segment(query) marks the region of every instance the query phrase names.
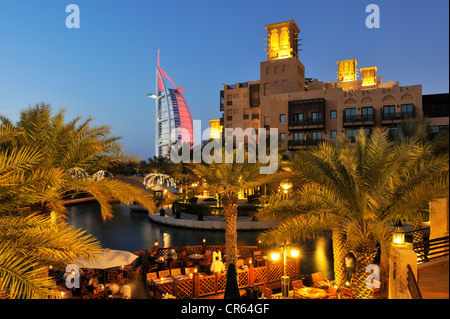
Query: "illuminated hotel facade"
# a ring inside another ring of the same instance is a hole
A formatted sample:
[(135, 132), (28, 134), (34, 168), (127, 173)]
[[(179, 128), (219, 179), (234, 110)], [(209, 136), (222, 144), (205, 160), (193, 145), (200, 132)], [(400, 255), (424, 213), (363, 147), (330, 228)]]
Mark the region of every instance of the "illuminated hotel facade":
[[(171, 78), (161, 69), (159, 51), (158, 52), (158, 61), (156, 71), (156, 94), (147, 94), (147, 96), (154, 98), (156, 106), (155, 122), (155, 155), (168, 157), (170, 153), (170, 147), (178, 142), (185, 143), (190, 143), (191, 147), (193, 144), (193, 123), (191, 113), (187, 103), (182, 93), (185, 88), (177, 87)], [(167, 79), (173, 86), (172, 88), (168, 86)]]
[[(321, 141), (335, 142), (338, 135), (344, 134), (353, 139), (360, 128), (364, 128), (368, 134), (376, 127), (395, 130), (402, 121), (408, 118), (422, 119), (424, 115), (422, 85), (400, 86), (398, 82), (383, 83), (375, 65), (358, 69), (356, 58), (337, 62), (337, 82), (325, 82), (305, 77), (305, 68), (298, 56), (298, 37), (300, 30), (293, 20), (283, 22), (266, 25), (267, 35), (267, 60), (260, 63), (260, 80), (226, 85), (220, 93), (220, 111), (223, 112), (219, 123), (225, 128), (267, 128), (278, 128), (279, 139), (282, 143), (282, 148), (290, 157), (295, 150), (317, 145)], [(447, 104), (443, 113), (437, 118), (429, 117), (432, 127), (437, 126), (443, 130), (448, 129), (448, 92), (440, 100)]]

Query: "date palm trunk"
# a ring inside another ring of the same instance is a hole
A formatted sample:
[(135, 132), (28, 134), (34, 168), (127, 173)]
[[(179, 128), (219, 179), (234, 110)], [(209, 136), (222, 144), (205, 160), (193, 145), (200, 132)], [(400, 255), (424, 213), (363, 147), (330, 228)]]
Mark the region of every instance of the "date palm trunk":
[(335, 284), (339, 287), (343, 286), (346, 280), (345, 258), (346, 254), (345, 243), (346, 245), (345, 235), (343, 232), (335, 228), (332, 231), (333, 254), (334, 264), (334, 272)]
[(237, 257), (237, 229), (236, 225), (238, 212), (237, 197), (232, 195), (230, 196), (224, 196), (223, 203), (223, 207), (225, 222), (225, 244), (226, 262), (229, 266), (232, 262), (234, 265)]
[[(420, 247), (423, 247), (424, 237), (423, 238), (422, 221), (420, 220), (416, 220), (415, 222), (414, 220), (412, 231), (413, 229), (413, 245), (416, 245)], [(423, 262), (424, 258), (423, 249), (417, 249), (417, 247), (415, 251), (417, 255), (418, 253), (418, 261)]]
[(373, 261), (377, 253), (377, 248), (376, 241), (373, 239), (367, 238), (367, 241), (361, 246), (357, 250), (353, 250), (354, 255), (356, 260), (356, 299), (373, 299), (373, 289), (365, 283), (369, 275), (366, 271), (367, 266), (373, 263)]

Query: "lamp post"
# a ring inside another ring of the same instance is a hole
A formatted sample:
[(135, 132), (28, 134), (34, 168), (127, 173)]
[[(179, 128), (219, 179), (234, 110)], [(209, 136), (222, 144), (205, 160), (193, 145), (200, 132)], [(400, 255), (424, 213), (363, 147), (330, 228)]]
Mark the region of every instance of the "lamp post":
[[(288, 298), (289, 296), (289, 286), (290, 278), (287, 274), (286, 268), (287, 254), (287, 250), (289, 246), (295, 245), (294, 243), (290, 244), (288, 244), (284, 243), (281, 247), (283, 256), (283, 275), (281, 278), (281, 282), (282, 298)], [(299, 256), (299, 252), (297, 249), (293, 249), (290, 251), (292, 258), (296, 258)], [(276, 252), (275, 252), (271, 254), (271, 258), (275, 261), (279, 260), (280, 256), (280, 254)]]

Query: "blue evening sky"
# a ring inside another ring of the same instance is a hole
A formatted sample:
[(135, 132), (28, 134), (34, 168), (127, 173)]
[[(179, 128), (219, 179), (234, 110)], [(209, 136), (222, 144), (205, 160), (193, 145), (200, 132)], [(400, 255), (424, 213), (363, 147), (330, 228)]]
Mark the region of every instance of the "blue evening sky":
[[(301, 30), (302, 50), (299, 57), (306, 69), (306, 76), (325, 81), (336, 81), (337, 60), (356, 58), (360, 67), (376, 65), (384, 82), (399, 81), (401, 85), (423, 84), (423, 94), (449, 92), (449, 4), (448, 0), (418, 1), (388, 1), (382, 0), (360, 1), (278, 1), (254, 0), (250, 1), (140, 0), (0, 0), (0, 108), (0, 113), (14, 121), (18, 120), (20, 111), (39, 102), (50, 103), (54, 110), (65, 107), (68, 120), (78, 115), (95, 118), (94, 124), (111, 125), (114, 135), (121, 136), (125, 151), (136, 154), (145, 159), (154, 155), (154, 100), (147, 98), (146, 93), (155, 92), (155, 71), (158, 49), (161, 49), (161, 66), (177, 85), (186, 89), (183, 93), (190, 107), (194, 119), (202, 120), (202, 128), (206, 129), (210, 118), (219, 118), (219, 93), (223, 83), (232, 84), (239, 82), (259, 80), (259, 63), (266, 59), (264, 48), (265, 24), (294, 19)], [(365, 25), (367, 14), (364, 9), (372, 2), (380, 7), (380, 29), (368, 29)], [(80, 7), (80, 29), (66, 29), (66, 6), (73, 3)]]

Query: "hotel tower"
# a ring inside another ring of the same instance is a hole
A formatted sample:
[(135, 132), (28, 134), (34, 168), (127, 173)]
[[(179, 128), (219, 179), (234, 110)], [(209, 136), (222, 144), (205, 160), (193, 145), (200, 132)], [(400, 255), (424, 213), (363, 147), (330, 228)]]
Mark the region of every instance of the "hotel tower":
[[(158, 50), (158, 60), (156, 70), (156, 94), (147, 94), (147, 96), (155, 99), (156, 108), (155, 121), (155, 156), (169, 156), (171, 146), (179, 142), (184, 143), (189, 143), (192, 147), (193, 139), (193, 126), (192, 117), (187, 103), (182, 93), (185, 88), (177, 87), (173, 80), (160, 68), (160, 55)], [(172, 84), (172, 88), (168, 86), (167, 79)]]

